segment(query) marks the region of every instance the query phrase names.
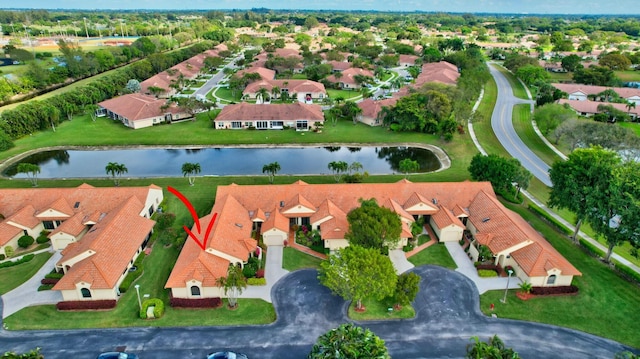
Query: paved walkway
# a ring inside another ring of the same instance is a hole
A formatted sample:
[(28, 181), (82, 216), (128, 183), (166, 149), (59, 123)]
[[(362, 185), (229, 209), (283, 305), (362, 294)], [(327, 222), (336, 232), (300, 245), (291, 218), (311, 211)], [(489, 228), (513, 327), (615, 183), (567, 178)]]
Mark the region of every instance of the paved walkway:
[(283, 277), (290, 272), (282, 268), (283, 252), (283, 246), (268, 246), (266, 252), (265, 275), (267, 284), (264, 286), (248, 286), (238, 298), (257, 298), (262, 299), (272, 304), (271, 291), (272, 287)]
[(392, 263), (397, 274), (401, 274), (415, 267), (413, 264), (408, 261), (404, 251), (401, 249), (395, 249), (393, 250), (389, 250), (389, 257)]
[(14, 313), (26, 307), (31, 306), (47, 304), (55, 304), (62, 300), (62, 294), (58, 291), (37, 291), (41, 280), (46, 274), (50, 273), (55, 266), (55, 264), (61, 257), (60, 251), (56, 251), (52, 256), (40, 269), (34, 276), (20, 286), (2, 296), (3, 306), (2, 317), (5, 318)]

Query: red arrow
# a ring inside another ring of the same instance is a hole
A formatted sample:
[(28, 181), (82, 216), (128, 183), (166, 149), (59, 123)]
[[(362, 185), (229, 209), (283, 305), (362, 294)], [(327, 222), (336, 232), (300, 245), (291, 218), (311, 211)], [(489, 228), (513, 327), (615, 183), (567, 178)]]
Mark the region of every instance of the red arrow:
[(206, 250), (206, 245), (208, 241), (210, 233), (215, 222), (217, 217), (217, 213), (214, 213), (212, 218), (209, 223), (205, 232), (203, 240), (200, 240), (201, 230), (200, 220), (193, 206), (187, 198), (177, 190), (169, 185), (168, 190), (180, 199), (185, 205), (189, 211), (194, 221), (196, 228), (196, 233), (195, 235), (186, 225), (182, 227), (189, 236), (192, 239), (199, 245), (202, 250)]

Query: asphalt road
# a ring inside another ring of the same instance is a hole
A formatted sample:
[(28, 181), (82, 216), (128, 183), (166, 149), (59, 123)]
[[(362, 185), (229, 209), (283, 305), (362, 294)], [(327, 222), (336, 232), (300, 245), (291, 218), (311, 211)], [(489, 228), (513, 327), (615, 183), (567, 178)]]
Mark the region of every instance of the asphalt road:
[[(99, 352), (112, 350), (120, 346), (139, 354), (142, 359), (204, 358), (210, 352), (226, 349), (247, 353), (250, 358), (269, 359), (305, 358), (318, 336), (342, 323), (351, 321), (346, 317), (348, 303), (333, 295), (318, 283), (316, 270), (304, 270), (290, 273), (274, 286), (272, 294), (278, 319), (274, 324), (258, 326), (202, 327), (178, 328), (129, 328), (117, 329), (13, 332), (2, 330), (0, 334), (0, 349), (21, 352), (39, 346), (47, 359), (95, 358)], [(509, 347), (513, 347), (524, 358), (574, 359), (593, 358), (612, 358), (616, 352), (629, 349), (618, 343), (578, 331), (541, 324), (486, 317), (480, 312), (477, 289), (471, 281), (457, 272), (434, 266), (424, 266), (413, 269), (422, 277), (420, 292), (414, 303), (417, 315), (413, 319), (355, 323), (369, 328), (385, 341), (393, 358), (462, 358), (472, 336), (478, 336), (484, 340), (496, 333)]]
[(497, 84), (497, 100), (492, 115), (491, 121), (492, 127), (497, 138), (510, 155), (520, 161), (523, 167), (530, 171), (533, 176), (537, 178), (547, 186), (551, 187), (552, 185), (548, 172), (550, 167), (545, 163), (527, 147), (517, 134), (513, 126), (512, 117), (513, 109), (514, 105), (521, 104), (532, 104), (532, 101), (519, 99), (513, 95), (512, 87), (506, 78), (500, 71), (495, 68), (496, 64), (490, 64), (489, 69)]

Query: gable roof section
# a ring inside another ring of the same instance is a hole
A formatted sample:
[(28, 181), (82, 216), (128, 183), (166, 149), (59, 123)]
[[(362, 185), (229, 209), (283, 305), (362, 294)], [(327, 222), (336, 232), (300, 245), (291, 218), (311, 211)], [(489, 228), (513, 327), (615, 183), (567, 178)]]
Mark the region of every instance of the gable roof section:
[(176, 107), (172, 106), (163, 111), (162, 107), (166, 104), (166, 100), (162, 99), (158, 99), (153, 96), (137, 93), (133, 93), (113, 98), (99, 103), (100, 106), (129, 120), (133, 121), (162, 116), (166, 113), (177, 113), (181, 111)]
[(373, 72), (364, 69), (358, 68), (349, 68), (341, 72), (342, 76), (338, 78), (334, 75), (327, 77), (327, 81), (334, 83), (344, 83), (354, 85), (358, 82), (355, 81), (355, 76), (359, 75), (371, 77), (373, 78), (374, 76)]
[(380, 100), (374, 100), (370, 98), (360, 102), (356, 105), (362, 109), (362, 117), (374, 118), (373, 119), (377, 118), (383, 107), (391, 107), (395, 105), (399, 98), (392, 98)]
[(289, 104), (261, 104), (239, 103), (225, 106), (221, 111), (214, 121), (218, 122), (223, 121), (267, 120), (275, 120), (290, 121), (301, 120), (324, 121), (324, 116), (321, 106), (313, 104), (303, 104), (299, 103)]
[[(214, 213), (217, 213), (217, 218), (212, 228), (208, 242), (207, 249), (211, 248), (229, 255), (244, 261), (248, 259), (250, 251), (246, 246), (245, 239), (250, 239), (253, 222), (249, 216), (249, 211), (244, 207), (232, 196), (228, 195), (216, 201), (210, 214), (200, 219), (202, 228), (207, 228)], [(253, 241), (253, 251), (258, 244), (254, 239)], [(197, 230), (194, 225), (192, 232)]]
[(289, 93), (307, 93), (305, 92), (315, 93), (319, 92), (326, 93), (326, 90), (323, 84), (315, 81), (307, 80), (296, 80), (292, 79), (280, 80), (272, 80), (262, 79), (264, 80), (255, 81), (247, 85), (242, 94), (250, 94), (257, 93), (261, 88), (265, 88), (271, 93), (272, 89), (277, 86), (281, 89), (287, 89)]
[(255, 66), (250, 68), (249, 68), (238, 71), (235, 75), (239, 77), (241, 77), (245, 74), (251, 73), (255, 73), (259, 74), (262, 80), (273, 80), (275, 77), (275, 71), (270, 69), (265, 68), (263, 67)]
[(446, 208), (440, 207), (440, 210), (431, 217), (438, 228), (441, 229), (451, 225), (454, 225), (464, 229), (465, 227), (459, 219), (453, 215), (452, 211)]

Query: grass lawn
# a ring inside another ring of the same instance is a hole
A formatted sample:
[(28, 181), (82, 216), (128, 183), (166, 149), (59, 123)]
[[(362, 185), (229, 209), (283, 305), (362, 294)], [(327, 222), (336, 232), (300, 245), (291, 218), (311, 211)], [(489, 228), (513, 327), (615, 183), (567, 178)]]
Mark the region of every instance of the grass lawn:
[(568, 72), (564, 73), (548, 72), (549, 73), (551, 82), (572, 82), (573, 80), (573, 74)]
[(327, 93), (329, 97), (335, 100), (336, 98), (341, 97), (347, 100), (360, 96), (362, 94), (358, 91), (354, 90), (346, 90), (330, 89), (326, 89)]
[(28, 279), (32, 277), (53, 254), (46, 252), (35, 255), (31, 261), (14, 266), (0, 269), (0, 288), (0, 296), (16, 288), (22, 284)]
[[(367, 310), (363, 312), (355, 312), (355, 301), (350, 304), (348, 312), (349, 319), (350, 318), (357, 321), (378, 320), (404, 319), (415, 317), (415, 311), (411, 305), (405, 306), (400, 310), (393, 310), (394, 301), (387, 299), (380, 301), (370, 299), (368, 300), (363, 300), (362, 304)], [(388, 309), (392, 307), (392, 311)]]
[(293, 271), (306, 268), (314, 268), (318, 269), (322, 260), (313, 256), (307, 254), (299, 251), (290, 247), (285, 247), (283, 255), (283, 268), (289, 271)]
[(492, 130), (491, 123), (491, 118), (497, 97), (497, 87), (494, 79), (492, 77), (485, 85), (483, 99), (475, 115), (473, 125), (475, 133), (482, 147), (490, 154), (496, 154), (502, 156), (509, 156), (506, 150), (502, 146)]
[(640, 137), (640, 123), (636, 122), (619, 122), (620, 126), (631, 129), (632, 130)]
[(430, 246), (416, 254), (407, 259), (415, 266), (418, 266), (430, 264), (431, 265), (436, 265), (451, 269), (456, 269), (457, 267), (455, 263), (451, 257), (444, 244), (439, 243)]
[(213, 93), (218, 97), (228, 102), (240, 102), (242, 97), (242, 92), (240, 91), (236, 91), (236, 96), (234, 97), (231, 90), (229, 88), (225, 87), (218, 87)]
[(636, 82), (640, 81), (640, 71), (632, 70), (628, 70), (624, 71), (615, 71), (615, 75), (621, 79), (622, 81), (629, 82)]
[(512, 87), (514, 96), (515, 96), (521, 99), (529, 99), (529, 98), (523, 85), (512, 73), (502, 66), (495, 66), (508, 80)]
[(531, 121), (530, 107), (527, 103), (514, 106), (513, 114), (513, 122), (515, 130), (518, 135), (528, 147), (530, 149), (548, 165), (552, 165), (555, 161), (560, 160), (560, 157), (547, 146), (534, 131)]
[(510, 290), (506, 305), (499, 301), (504, 292), (500, 291), (492, 291), (481, 295), (481, 309), (488, 315), (491, 302), (495, 305), (495, 313), (500, 317), (519, 319), (547, 323), (576, 329), (616, 340), (635, 347), (640, 347), (640, 338), (637, 334), (640, 330), (640, 321), (638, 321), (637, 309), (640, 305), (640, 288), (629, 283), (610, 270), (607, 266), (586, 255), (565, 237), (553, 229), (539, 218), (523, 207), (506, 205), (522, 216), (584, 275), (575, 278), (573, 284), (579, 287), (580, 291), (577, 296), (541, 297), (523, 301), (515, 296), (516, 290)]

